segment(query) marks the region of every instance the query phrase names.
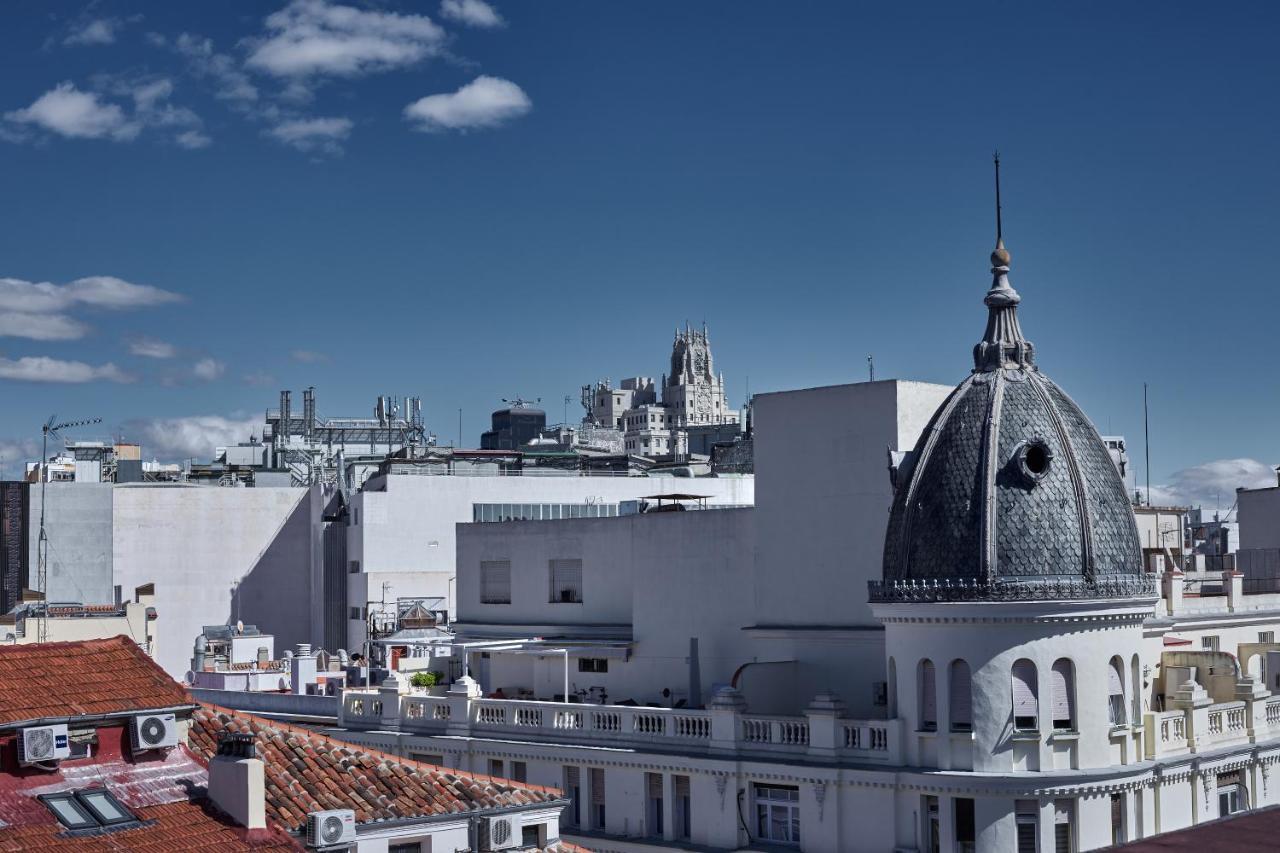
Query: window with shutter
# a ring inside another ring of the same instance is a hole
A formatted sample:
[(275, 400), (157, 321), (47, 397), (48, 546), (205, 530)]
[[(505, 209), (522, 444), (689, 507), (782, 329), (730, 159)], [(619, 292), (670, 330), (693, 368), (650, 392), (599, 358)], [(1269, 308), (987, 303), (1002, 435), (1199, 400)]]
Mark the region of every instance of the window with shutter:
[(1054, 730), (1070, 730), (1074, 728), (1074, 690), (1073, 667), (1068, 659), (1063, 658), (1055, 662), (1051, 671), (1052, 701), (1052, 722)]
[(497, 561), (481, 561), (480, 568), (480, 589), (481, 603), (492, 604), (511, 604), (511, 585), (510, 562), (506, 560)]
[(591, 807), (591, 829), (604, 830), (606, 826), (605, 817), (605, 774), (603, 768), (591, 768), (589, 772)]
[(1114, 657), (1111, 661), (1108, 670), (1108, 700), (1109, 722), (1114, 726), (1124, 725), (1126, 721), (1123, 678), (1123, 663), (1119, 657)]
[(578, 559), (554, 559), (550, 561), (551, 589), (550, 602), (555, 603), (579, 603), (583, 602), (582, 587), (582, 561)]
[(662, 837), (664, 831), (663, 814), (664, 810), (663, 795), (663, 775), (656, 773), (646, 773), (646, 786), (647, 792), (646, 815), (648, 827), (648, 836)]
[(1039, 823), (1039, 805), (1035, 800), (1025, 801), (1021, 800), (1016, 802), (1015, 812), (1016, 840), (1016, 853), (1039, 853), (1038, 827)]
[(1070, 800), (1055, 800), (1055, 824), (1054, 829), (1055, 853), (1075, 853), (1073, 837), (1074, 811), (1074, 803)]
[(932, 661), (925, 659), (919, 665), (919, 725), (922, 730), (936, 730), (937, 726), (935, 669)]
[(1012, 693), (1015, 730), (1033, 731), (1038, 729), (1038, 696), (1036, 667), (1032, 661), (1020, 658), (1012, 667)]
[(971, 674), (969, 665), (964, 660), (956, 660), (951, 663), (949, 687), (950, 726), (953, 731), (970, 731), (972, 727), (972, 703)]

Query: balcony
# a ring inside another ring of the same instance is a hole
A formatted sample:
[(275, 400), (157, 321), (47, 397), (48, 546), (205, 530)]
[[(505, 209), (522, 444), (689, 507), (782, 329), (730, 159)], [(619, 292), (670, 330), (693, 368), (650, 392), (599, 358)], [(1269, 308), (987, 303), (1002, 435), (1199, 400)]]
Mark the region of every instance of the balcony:
[(492, 699), (456, 693), (446, 696), (404, 695), (387, 690), (347, 690), (342, 698), (338, 724), (349, 729), (391, 729), (414, 734), (524, 739), (575, 744), (621, 746), (655, 751), (743, 757), (781, 755), (796, 758), (888, 765), (900, 763), (900, 723), (896, 720), (856, 720), (843, 717), (841, 703), (832, 697), (818, 697), (803, 717), (749, 715), (738, 696), (718, 695), (710, 708), (697, 710)]
[(1208, 751), (1235, 745), (1242, 745), (1280, 738), (1280, 696), (1268, 696), (1253, 700), (1239, 700), (1146, 714), (1147, 757), (1162, 758)]

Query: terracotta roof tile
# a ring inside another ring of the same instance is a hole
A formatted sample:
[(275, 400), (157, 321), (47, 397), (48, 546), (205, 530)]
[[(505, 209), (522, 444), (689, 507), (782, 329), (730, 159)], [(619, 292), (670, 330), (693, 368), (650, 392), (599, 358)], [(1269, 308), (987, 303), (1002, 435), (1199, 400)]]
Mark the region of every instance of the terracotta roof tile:
[(6, 646), (0, 646), (0, 727), (23, 721), (48, 717), (73, 717), (152, 709), (191, 704), (190, 696), (129, 638), (119, 636), (111, 639)]
[(395, 818), (464, 813), (474, 810), (542, 803), (552, 804), (564, 798), (558, 789), (447, 769), (340, 742), (313, 732), (241, 712), (203, 705), (195, 712), (189, 738), (192, 749), (206, 759), (215, 754), (220, 733), (225, 730), (255, 734), (259, 757), (265, 761), (267, 818), (292, 831), (300, 830), (308, 812), (333, 808), (353, 808), (358, 824)]

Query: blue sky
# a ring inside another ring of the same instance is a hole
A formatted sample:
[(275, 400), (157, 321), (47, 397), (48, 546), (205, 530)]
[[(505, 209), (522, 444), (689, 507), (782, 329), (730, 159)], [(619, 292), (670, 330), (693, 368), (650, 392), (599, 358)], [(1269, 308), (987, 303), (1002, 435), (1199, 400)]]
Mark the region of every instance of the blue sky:
[(1125, 433), (1140, 449), (1142, 382), (1151, 382), (1152, 483), (1201, 498), (1269, 478), (1280, 406), (1275, 348), (1280, 181), (1274, 5), (1233, 4), (1230, 14), (1198, 4), (986, 4), (451, 2), (131, 3), (108, 1), (6, 8), (0, 28), (0, 378), (0, 443), (10, 475), (48, 414), (104, 417), (104, 427), (171, 457), (201, 452), (260, 418), (282, 388), (316, 385), (321, 414), (366, 413), (378, 393), (422, 394), (429, 426), (451, 441), (461, 406), (470, 444), (504, 396), (539, 397), (558, 420), (563, 396), (598, 378), (662, 372), (674, 325), (706, 321), (735, 405), (746, 391), (783, 389), (864, 379), (869, 352), (880, 376), (953, 383), (964, 377), (982, 327), (993, 226), (990, 151), (1003, 152), (1006, 233), (1025, 326), (1044, 367), (1106, 431)]

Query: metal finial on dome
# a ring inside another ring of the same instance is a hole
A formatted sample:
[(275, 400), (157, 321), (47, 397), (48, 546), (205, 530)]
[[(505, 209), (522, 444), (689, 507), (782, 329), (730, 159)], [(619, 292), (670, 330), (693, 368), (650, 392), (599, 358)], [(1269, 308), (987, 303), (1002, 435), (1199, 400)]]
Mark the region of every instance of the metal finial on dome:
[(1002, 210), (999, 172), (1000, 160), (998, 150), (993, 156), (995, 172), (997, 246), (990, 256), (993, 278), (991, 286), (984, 299), (984, 303), (990, 311), (985, 335), (974, 350), (975, 370), (989, 371), (1007, 367), (1027, 367), (1033, 363), (1034, 346), (1023, 337), (1016, 315), (1016, 307), (1022, 299), (1007, 280), (1011, 256), (1003, 244), (1002, 233)]

